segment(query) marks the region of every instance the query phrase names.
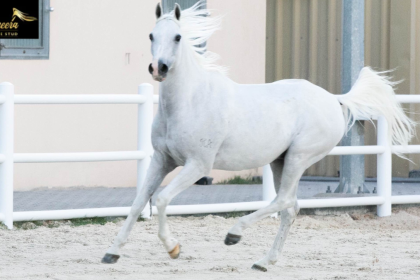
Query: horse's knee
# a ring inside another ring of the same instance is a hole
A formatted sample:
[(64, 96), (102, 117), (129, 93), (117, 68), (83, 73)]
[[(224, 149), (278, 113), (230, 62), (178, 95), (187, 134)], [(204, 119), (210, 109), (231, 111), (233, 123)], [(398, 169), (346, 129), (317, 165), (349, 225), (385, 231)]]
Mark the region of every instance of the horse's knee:
[(164, 209), (167, 205), (168, 203), (166, 198), (165, 198), (161, 195), (159, 195), (158, 198), (157, 198), (155, 203), (157, 208), (160, 209)]

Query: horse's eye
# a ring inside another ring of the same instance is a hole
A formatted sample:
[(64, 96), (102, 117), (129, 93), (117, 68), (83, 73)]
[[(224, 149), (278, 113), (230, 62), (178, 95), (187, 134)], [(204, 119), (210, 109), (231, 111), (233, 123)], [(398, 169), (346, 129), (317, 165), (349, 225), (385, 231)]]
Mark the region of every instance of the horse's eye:
[(149, 35), (150, 40), (153, 41), (153, 34), (151, 32)]
[(175, 41), (178, 42), (181, 40), (181, 35), (176, 35), (175, 37)]

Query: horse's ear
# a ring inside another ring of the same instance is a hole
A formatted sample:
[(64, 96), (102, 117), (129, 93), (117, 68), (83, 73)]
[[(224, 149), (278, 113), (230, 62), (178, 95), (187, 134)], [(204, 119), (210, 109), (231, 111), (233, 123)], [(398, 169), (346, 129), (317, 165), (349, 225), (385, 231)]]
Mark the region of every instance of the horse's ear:
[(156, 7), (156, 12), (155, 10), (156, 17), (158, 20), (161, 16), (162, 12), (161, 7), (159, 2)]
[(181, 14), (181, 9), (178, 3), (175, 3), (174, 14), (177, 20), (180, 20)]

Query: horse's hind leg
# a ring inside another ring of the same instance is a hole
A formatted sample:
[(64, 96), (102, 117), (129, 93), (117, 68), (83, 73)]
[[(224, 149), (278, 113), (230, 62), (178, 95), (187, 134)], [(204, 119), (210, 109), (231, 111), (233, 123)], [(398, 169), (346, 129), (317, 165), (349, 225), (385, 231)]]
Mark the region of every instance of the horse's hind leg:
[(226, 237), (225, 242), (226, 245), (232, 245), (238, 243), (244, 230), (256, 222), (276, 212), (278, 212), (288, 208), (294, 207), (297, 200), (296, 194), (299, 180), (304, 172), (309, 166), (323, 158), (333, 146), (331, 143), (316, 143), (316, 146), (306, 142), (308, 142), (307, 137), (303, 143), (296, 143), (290, 147), (285, 156), (284, 165), (280, 181), (282, 182), (276, 197), (268, 206), (264, 207), (249, 215), (239, 218), (238, 222), (230, 229)]
[[(296, 193), (299, 181), (303, 173), (307, 168), (327, 155), (329, 152), (339, 140), (338, 133), (334, 134), (329, 137), (320, 138), (317, 130), (314, 135), (306, 134), (293, 142), (286, 154), (283, 170), (281, 177), (281, 185), (278, 193), (275, 199), (267, 206), (245, 217), (241, 217), (235, 225), (230, 229), (225, 241), (228, 246), (236, 243), (228, 244), (230, 236), (234, 236), (238, 242), (242, 234), (243, 230), (247, 228), (257, 221), (279, 211), (286, 214), (286, 221), (283, 221), (284, 214), (282, 217), (282, 226), (276, 242), (281, 242), (274, 244), (273, 254), (275, 254), (276, 247), (278, 247), (277, 254), (283, 245), (280, 243), (285, 241), (286, 235), (290, 227), (291, 221), (297, 213), (297, 207), (294, 214), (290, 211), (284, 212), (283, 210), (296, 207), (297, 199)], [(267, 268), (263, 266), (272, 263), (275, 258), (270, 256), (266, 262), (257, 263), (258, 266), (254, 266), (254, 268), (261, 268), (264, 272)], [(314, 141), (315, 138), (319, 141)]]
[[(277, 235), (274, 243), (271, 249), (267, 255), (262, 259), (254, 264), (252, 267), (254, 269), (263, 271), (267, 271), (268, 264), (274, 264), (277, 260), (281, 252), (283, 247), (289, 231), (299, 211), (298, 203), (296, 202), (295, 206), (281, 211), (281, 222), (280, 229)], [(270, 164), (272, 170), (276, 193), (279, 193), (280, 186), (281, 182), (281, 178), (284, 166), (286, 151), (276, 160)]]
[[(277, 194), (278, 194), (281, 182), (281, 177), (284, 165), (284, 157), (286, 153), (285, 151), (278, 159), (277, 159), (270, 164), (272, 170), (274, 182), (275, 189)], [(227, 235), (224, 241), (226, 245), (232, 245), (236, 244), (240, 241), (241, 237), (242, 236), (234, 232), (232, 228)], [(238, 226), (239, 222), (238, 220), (238, 223), (234, 227)], [(249, 215), (245, 217), (242, 218), (245, 218), (249, 216)]]
[(295, 206), (281, 211), (281, 222), (280, 229), (272, 246), (272, 247), (266, 256), (262, 259), (255, 263), (251, 268), (262, 271), (267, 271), (267, 266), (270, 264), (275, 264), (277, 261), (280, 254), (282, 250), (289, 231), (299, 211), (299, 207), (297, 201)]
[[(249, 215), (240, 218), (237, 222), (229, 231), (226, 237), (225, 242), (226, 245), (232, 245), (238, 243), (244, 230), (256, 222), (275, 213), (294, 206), (297, 200), (296, 194), (299, 180), (305, 170), (308, 166), (308, 155), (296, 154), (289, 149), (285, 157), (285, 161), (282, 174), (280, 180), (280, 175), (275, 170), (273, 173), (275, 179), (277, 177), (276, 181), (281, 181), (279, 190), (276, 197), (268, 206), (264, 207)], [(275, 166), (280, 168), (280, 165)]]
[(103, 258), (101, 262), (110, 264), (118, 262), (119, 256), (119, 251), (126, 242), (130, 232), (133, 226), (152, 195), (160, 185), (167, 174), (175, 168), (175, 166), (171, 160), (162, 155), (157, 152), (155, 152), (148, 171), (144, 185), (138, 192), (132, 206), (129, 214), (123, 226), (115, 238), (113, 243)]

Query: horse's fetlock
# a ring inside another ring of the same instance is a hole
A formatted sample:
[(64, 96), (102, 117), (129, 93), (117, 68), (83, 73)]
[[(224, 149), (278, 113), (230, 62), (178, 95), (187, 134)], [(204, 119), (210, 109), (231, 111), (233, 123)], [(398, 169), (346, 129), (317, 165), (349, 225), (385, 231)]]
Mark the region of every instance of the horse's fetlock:
[(158, 236), (161, 241), (167, 240), (166, 239), (166, 235), (161, 233), (158, 233)]
[(240, 217), (237, 222), (237, 224), (240, 228), (244, 228), (247, 227), (248, 223), (247, 224), (246, 216), (242, 216), (244, 217)]

